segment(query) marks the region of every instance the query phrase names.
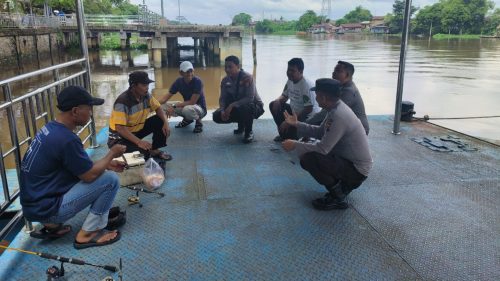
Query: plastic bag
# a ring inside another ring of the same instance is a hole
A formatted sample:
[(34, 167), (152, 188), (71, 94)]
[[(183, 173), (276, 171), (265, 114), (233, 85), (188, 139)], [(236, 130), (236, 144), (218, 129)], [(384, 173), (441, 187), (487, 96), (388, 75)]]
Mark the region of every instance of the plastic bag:
[(151, 190), (153, 190), (161, 186), (165, 179), (164, 172), (162, 168), (160, 166), (153, 158), (149, 158), (146, 162), (143, 169), (142, 176), (143, 182), (146, 187)]

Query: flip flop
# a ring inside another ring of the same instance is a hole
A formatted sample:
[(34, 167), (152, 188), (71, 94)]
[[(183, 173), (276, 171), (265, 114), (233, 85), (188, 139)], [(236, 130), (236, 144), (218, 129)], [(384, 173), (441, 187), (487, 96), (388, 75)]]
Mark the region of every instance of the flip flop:
[(87, 242), (83, 243), (78, 242), (75, 240), (73, 244), (75, 249), (83, 249), (91, 247), (95, 247), (107, 245), (111, 244), (121, 239), (121, 233), (117, 231), (117, 236), (114, 238), (110, 240), (102, 242), (97, 242), (100, 238), (107, 234), (112, 232), (105, 229), (101, 229), (92, 239)]
[(161, 151), (157, 154), (151, 154), (151, 157), (157, 158), (165, 161), (170, 161), (174, 158), (171, 155), (166, 153), (167, 152)]
[(69, 225), (58, 224), (58, 226), (54, 228), (48, 228), (45, 226), (40, 229), (32, 231), (30, 234), (31, 237), (39, 239), (55, 239), (59, 238), (63, 236), (71, 231), (71, 226)]
[(119, 212), (119, 214), (112, 218), (109, 218), (106, 226), (105, 229), (110, 230), (114, 230), (122, 226), (126, 223), (126, 213), (124, 212)]

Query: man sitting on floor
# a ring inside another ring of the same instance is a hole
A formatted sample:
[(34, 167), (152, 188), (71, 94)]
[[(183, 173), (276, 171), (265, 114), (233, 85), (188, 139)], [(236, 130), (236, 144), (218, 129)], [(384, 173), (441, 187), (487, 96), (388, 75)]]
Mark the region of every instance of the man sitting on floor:
[(32, 238), (58, 238), (71, 231), (71, 226), (62, 224), (90, 205), (90, 210), (84, 223), (75, 238), (74, 247), (79, 249), (110, 244), (120, 240), (120, 231), (107, 231), (109, 211), (119, 187), (118, 177), (113, 171), (121, 172), (125, 166), (112, 159), (123, 155), (126, 146), (120, 145), (113, 146), (105, 156), (96, 162), (92, 162), (83, 147), (81, 140), (74, 132), (77, 126), (85, 125), (90, 119), (92, 112), (92, 105), (102, 105), (105, 100), (92, 97), (84, 88), (76, 86), (69, 86), (61, 91), (57, 98), (60, 111), (55, 121), (48, 122), (36, 135), (25, 154), (21, 165), (20, 186), (20, 199), (24, 215), (28, 220), (42, 222), (44, 227), (31, 233)]
[(324, 197), (316, 199), (312, 203), (315, 208), (320, 210), (343, 209), (348, 208), (347, 196), (352, 190), (360, 186), (367, 176), (372, 166), (372, 159), (370, 153), (367, 136), (360, 120), (346, 104), (340, 100), (340, 82), (333, 79), (325, 78), (316, 80), (316, 86), (311, 89), (316, 91), (316, 99), (320, 107), (327, 111), (327, 115), (320, 126), (311, 125), (297, 121), (297, 115), (291, 115), (285, 112), (285, 120), (289, 125), (297, 127), (299, 134), (319, 140), (320, 141), (308, 143), (287, 139), (282, 144), (286, 151), (296, 150), (300, 158), (300, 163), (303, 169), (307, 170), (315, 179), (319, 183), (325, 186), (328, 191)]
[(190, 61), (185, 61), (180, 64), (179, 71), (181, 77), (175, 80), (171, 86), (167, 95), (159, 99), (160, 104), (166, 103), (174, 95), (178, 92), (180, 92), (183, 98), (183, 102), (167, 106), (167, 111), (170, 116), (175, 115), (183, 117), (183, 120), (174, 127), (177, 128), (184, 128), (196, 120), (196, 121), (193, 133), (201, 133), (203, 130), (202, 118), (206, 116), (207, 112), (202, 80), (198, 77), (194, 75), (194, 68)]
[[(154, 81), (149, 78), (147, 73), (143, 71), (134, 71), (129, 76), (129, 87), (126, 91), (119, 95), (114, 104), (110, 119), (109, 130), (108, 146), (111, 147), (115, 144), (122, 144), (126, 146), (126, 152), (139, 151), (147, 157), (156, 157), (166, 161), (172, 160), (172, 156), (159, 149), (167, 145), (167, 139), (170, 134), (170, 130), (167, 118), (158, 101), (148, 92), (149, 84)], [(152, 133), (152, 143), (142, 139)], [(156, 114), (148, 118), (148, 115), (152, 112), (156, 112)]]

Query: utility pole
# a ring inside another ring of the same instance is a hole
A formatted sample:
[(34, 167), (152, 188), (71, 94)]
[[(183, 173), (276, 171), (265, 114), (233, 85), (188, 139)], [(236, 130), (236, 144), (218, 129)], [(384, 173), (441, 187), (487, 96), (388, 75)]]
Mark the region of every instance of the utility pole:
[(164, 2), (165, 1), (161, 0), (161, 12), (162, 18), (166, 18), (164, 16)]

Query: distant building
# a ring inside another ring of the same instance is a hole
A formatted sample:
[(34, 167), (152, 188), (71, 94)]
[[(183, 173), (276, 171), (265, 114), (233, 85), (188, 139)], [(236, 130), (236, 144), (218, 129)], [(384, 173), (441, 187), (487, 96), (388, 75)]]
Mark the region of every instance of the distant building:
[(330, 23), (323, 23), (321, 24), (316, 24), (311, 26), (308, 30), (308, 32), (315, 34), (324, 33), (334, 33), (335, 29), (335, 26)]
[(388, 34), (389, 32), (389, 27), (382, 24), (374, 26), (372, 26), (370, 28), (370, 32), (377, 34)]
[(362, 31), (363, 27), (360, 23), (351, 23), (347, 24), (344, 24), (340, 25), (340, 27), (339, 32), (344, 33), (359, 33)]
[(370, 27), (381, 25), (385, 24), (384, 16), (373, 16), (371, 21), (370, 22)]

